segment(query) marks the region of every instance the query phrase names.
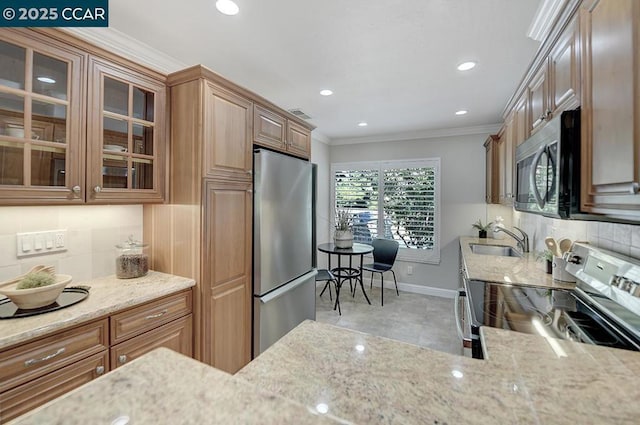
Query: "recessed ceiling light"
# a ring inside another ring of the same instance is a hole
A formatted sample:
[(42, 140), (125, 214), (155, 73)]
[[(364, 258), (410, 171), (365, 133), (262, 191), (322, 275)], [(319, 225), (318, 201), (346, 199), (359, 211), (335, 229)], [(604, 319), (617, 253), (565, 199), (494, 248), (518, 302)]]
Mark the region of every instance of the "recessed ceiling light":
[(361, 122), (357, 124), (359, 125), (357, 126), (364, 127), (365, 127), (369, 124), (366, 122)]
[(456, 111), (455, 114), (458, 115), (463, 115), (467, 114), (468, 111), (464, 110), (458, 110), (460, 111)]
[(226, 15), (235, 15), (239, 12), (239, 8), (235, 2), (231, 0), (217, 0), (216, 3), (216, 7), (218, 11)]
[(56, 80), (52, 78), (48, 77), (37, 77), (37, 80), (41, 82), (49, 84), (53, 84), (56, 83)]
[(333, 91), (328, 89), (324, 89), (320, 91), (320, 94), (324, 96), (329, 96), (333, 94)]
[(476, 62), (470, 61), (468, 62), (464, 62), (458, 65), (457, 68), (458, 70), (462, 71), (466, 71), (471, 69), (475, 67), (476, 66)]

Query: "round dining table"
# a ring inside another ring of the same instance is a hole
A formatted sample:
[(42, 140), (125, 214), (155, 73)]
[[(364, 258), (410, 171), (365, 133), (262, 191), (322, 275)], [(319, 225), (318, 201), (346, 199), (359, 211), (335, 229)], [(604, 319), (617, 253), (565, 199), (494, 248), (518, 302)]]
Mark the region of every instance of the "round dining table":
[[(334, 309), (339, 306), (339, 295), (341, 286), (345, 281), (349, 281), (350, 287), (352, 290), (352, 296), (354, 296), (359, 283), (367, 303), (371, 304), (364, 288), (362, 277), (362, 268), (364, 255), (373, 252), (373, 246), (367, 244), (357, 243), (353, 243), (352, 248), (339, 248), (333, 243), (324, 243), (317, 246), (318, 250), (328, 254), (328, 268), (332, 273), (336, 279), (337, 283), (336, 292), (336, 301)], [(332, 268), (332, 256), (337, 256), (337, 267)], [(354, 260), (356, 260), (359, 256), (359, 263), (354, 265)], [(355, 286), (352, 285), (355, 280)]]

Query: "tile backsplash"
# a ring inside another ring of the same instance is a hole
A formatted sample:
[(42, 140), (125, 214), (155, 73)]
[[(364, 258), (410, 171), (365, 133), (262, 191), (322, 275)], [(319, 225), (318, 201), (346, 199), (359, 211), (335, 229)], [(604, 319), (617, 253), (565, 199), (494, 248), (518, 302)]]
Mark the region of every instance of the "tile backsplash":
[(640, 225), (636, 225), (591, 221), (566, 220), (554, 219), (532, 214), (514, 211), (512, 220), (513, 224), (521, 228), (529, 234), (531, 251), (541, 251), (545, 249), (544, 238), (550, 236), (558, 240), (562, 238), (569, 238), (573, 241), (586, 241), (593, 245), (629, 256), (640, 259)]
[[(114, 274), (116, 253), (115, 245), (127, 239), (132, 234), (136, 240), (142, 240), (143, 226), (143, 214), (141, 205), (127, 205), (91, 206), (76, 206), (1, 207), (0, 208), (0, 280), (6, 280), (27, 271), (34, 265), (39, 264), (54, 265), (57, 272), (72, 275), (74, 283), (96, 277)], [(17, 248), (16, 233), (54, 230), (67, 229), (66, 245), (67, 251), (30, 257), (16, 258)]]

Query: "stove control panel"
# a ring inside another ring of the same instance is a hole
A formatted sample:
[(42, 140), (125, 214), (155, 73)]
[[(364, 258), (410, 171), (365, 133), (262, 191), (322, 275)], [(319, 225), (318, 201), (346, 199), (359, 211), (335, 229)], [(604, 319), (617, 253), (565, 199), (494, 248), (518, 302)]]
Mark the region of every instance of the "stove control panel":
[(613, 286), (617, 287), (621, 290), (627, 292), (636, 297), (640, 297), (640, 283), (634, 281), (623, 276), (617, 275), (611, 276), (611, 278), (609, 283)]

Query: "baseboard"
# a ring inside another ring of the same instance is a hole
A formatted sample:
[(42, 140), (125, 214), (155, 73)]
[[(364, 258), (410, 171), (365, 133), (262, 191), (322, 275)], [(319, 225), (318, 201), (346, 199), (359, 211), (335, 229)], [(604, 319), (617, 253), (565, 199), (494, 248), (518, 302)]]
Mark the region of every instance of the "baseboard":
[[(456, 290), (438, 288), (414, 284), (398, 282), (398, 288), (400, 291), (419, 294), (451, 299), (455, 299)], [(393, 277), (389, 280), (385, 279), (385, 289), (394, 289)], [(374, 279), (373, 285), (380, 288), (380, 280)], [(369, 284), (365, 278), (365, 288)]]

